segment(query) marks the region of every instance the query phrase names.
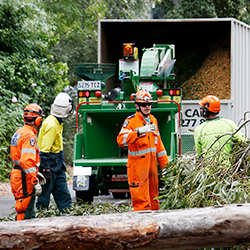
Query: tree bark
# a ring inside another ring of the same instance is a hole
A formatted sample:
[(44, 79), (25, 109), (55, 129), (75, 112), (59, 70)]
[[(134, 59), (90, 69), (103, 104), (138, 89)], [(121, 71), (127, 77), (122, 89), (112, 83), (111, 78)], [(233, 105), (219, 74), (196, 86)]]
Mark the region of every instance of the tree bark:
[(0, 222), (0, 249), (82, 249), (86, 250), (105, 249), (141, 249), (145, 250), (158, 249), (163, 249), (167, 250), (174, 249), (194, 249), (214, 247), (226, 247), (236, 245), (245, 245), (250, 243), (250, 204), (235, 204), (226, 206), (173, 210), (147, 211), (132, 212), (116, 214), (108, 214), (88, 216), (68, 216), (45, 218), (13, 222)]

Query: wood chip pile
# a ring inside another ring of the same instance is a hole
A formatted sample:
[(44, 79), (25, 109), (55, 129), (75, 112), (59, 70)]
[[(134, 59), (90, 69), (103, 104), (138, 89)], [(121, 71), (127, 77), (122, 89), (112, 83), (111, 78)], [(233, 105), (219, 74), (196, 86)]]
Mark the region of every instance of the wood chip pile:
[[(193, 74), (189, 74), (189, 77), (180, 83), (181, 89), (182, 87), (183, 100), (198, 100), (202, 99), (207, 95), (216, 95), (219, 99), (224, 100), (231, 100), (230, 93), (230, 49), (227, 47), (221, 46), (217, 44), (217, 45), (212, 46), (211, 51), (204, 59), (202, 63), (199, 64), (201, 65)], [(188, 61), (188, 65), (184, 67), (184, 71), (192, 70), (192, 65), (189, 64), (195, 64), (195, 58), (191, 59), (193, 60)], [(182, 74), (179, 71), (178, 74)]]

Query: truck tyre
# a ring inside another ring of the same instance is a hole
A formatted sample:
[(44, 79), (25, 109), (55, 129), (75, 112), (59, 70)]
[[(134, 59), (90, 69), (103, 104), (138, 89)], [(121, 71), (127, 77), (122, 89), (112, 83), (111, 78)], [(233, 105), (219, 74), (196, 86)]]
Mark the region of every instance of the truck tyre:
[(126, 194), (127, 193), (112, 193), (112, 194), (115, 199), (120, 199), (118, 198), (122, 199), (120, 198), (125, 198)]
[(84, 203), (89, 203), (93, 202), (93, 197), (94, 197), (92, 193), (88, 190), (89, 191), (76, 191), (76, 198), (79, 203), (80, 200), (80, 202), (82, 201)]

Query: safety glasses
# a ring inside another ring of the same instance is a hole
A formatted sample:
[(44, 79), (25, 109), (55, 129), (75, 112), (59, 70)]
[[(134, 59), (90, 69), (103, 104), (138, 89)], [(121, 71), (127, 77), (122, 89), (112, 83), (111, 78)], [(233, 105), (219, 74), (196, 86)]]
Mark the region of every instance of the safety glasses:
[(140, 103), (139, 106), (146, 107), (147, 106), (151, 106), (152, 104), (153, 103), (148, 103), (144, 102), (146, 103)]

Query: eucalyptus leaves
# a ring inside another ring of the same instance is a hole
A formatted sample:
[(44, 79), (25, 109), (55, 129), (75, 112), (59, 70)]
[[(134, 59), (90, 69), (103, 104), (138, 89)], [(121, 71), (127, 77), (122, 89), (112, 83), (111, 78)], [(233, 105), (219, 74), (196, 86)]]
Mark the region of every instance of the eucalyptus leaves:
[(244, 203), (249, 201), (250, 197), (250, 190), (249, 169), (250, 164), (249, 161), (249, 146), (247, 142), (235, 142), (232, 153), (227, 156), (227, 160), (217, 157), (221, 150), (216, 150), (213, 155), (213, 157), (199, 157), (195, 154), (188, 154), (180, 156), (176, 161), (170, 164), (162, 173), (162, 181), (165, 183), (163, 188), (160, 192), (159, 198), (164, 199), (161, 205), (161, 209), (171, 209), (184, 208), (201, 207), (237, 203)]

